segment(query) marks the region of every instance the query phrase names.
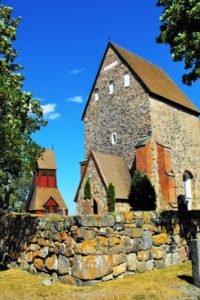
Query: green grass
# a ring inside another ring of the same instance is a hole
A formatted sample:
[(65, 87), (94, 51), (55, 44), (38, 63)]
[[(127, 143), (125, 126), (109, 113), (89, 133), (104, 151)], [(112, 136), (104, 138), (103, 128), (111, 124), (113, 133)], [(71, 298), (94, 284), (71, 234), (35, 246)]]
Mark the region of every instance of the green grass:
[(4, 270), (0, 271), (0, 300), (6, 300), (66, 300), (64, 299), (83, 300), (125, 300), (129, 299), (142, 300), (155, 299), (159, 300), (166, 299), (183, 298), (183, 293), (174, 287), (177, 286), (186, 286), (188, 289), (193, 287), (182, 278), (191, 278), (191, 262), (186, 262), (164, 269), (152, 271), (127, 277), (123, 279), (118, 279), (104, 283), (100, 283), (91, 287), (79, 287), (61, 284), (62, 283), (56, 282), (48, 287), (41, 284), (44, 279), (44, 277), (40, 275), (33, 275), (27, 272), (17, 269)]

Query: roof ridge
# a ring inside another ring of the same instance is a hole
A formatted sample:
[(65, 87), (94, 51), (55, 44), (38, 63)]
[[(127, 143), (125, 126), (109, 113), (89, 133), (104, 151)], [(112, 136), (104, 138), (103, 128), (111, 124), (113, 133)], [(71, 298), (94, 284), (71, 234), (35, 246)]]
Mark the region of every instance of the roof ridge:
[(129, 50), (125, 48), (120, 46), (121, 45), (119, 45), (115, 43), (111, 42), (109, 43), (115, 47), (116, 46), (127, 52), (128, 52), (132, 55), (133, 55), (142, 60), (145, 62), (146, 62), (152, 65), (157, 68), (161, 69), (163, 72), (163, 69), (159, 66), (158, 66), (147, 59), (142, 57), (134, 52), (132, 52)]

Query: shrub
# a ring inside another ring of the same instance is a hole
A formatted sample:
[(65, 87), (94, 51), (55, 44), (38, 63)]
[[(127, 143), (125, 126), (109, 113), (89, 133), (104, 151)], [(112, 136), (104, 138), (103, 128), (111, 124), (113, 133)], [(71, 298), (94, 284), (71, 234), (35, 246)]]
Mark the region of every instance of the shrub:
[(108, 211), (110, 212), (114, 212), (115, 210), (115, 189), (113, 185), (111, 184), (113, 183), (110, 183), (107, 189), (107, 195)]
[(129, 199), (130, 203), (134, 210), (141, 210), (146, 211), (151, 210), (155, 210), (156, 206), (156, 195), (154, 187), (149, 179), (146, 174), (136, 170), (133, 174), (132, 182), (129, 195)]
[(91, 199), (91, 188), (89, 179), (88, 178), (84, 187), (84, 199), (86, 200), (87, 199)]

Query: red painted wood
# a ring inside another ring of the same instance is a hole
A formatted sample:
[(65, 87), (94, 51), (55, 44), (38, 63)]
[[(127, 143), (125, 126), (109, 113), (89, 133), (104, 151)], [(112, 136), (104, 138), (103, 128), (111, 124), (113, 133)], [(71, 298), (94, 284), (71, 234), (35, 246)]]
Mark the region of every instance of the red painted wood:
[(45, 205), (46, 206), (58, 206), (54, 199), (52, 198), (50, 198)]
[(49, 174), (48, 179), (48, 187), (56, 187), (56, 183), (55, 176), (50, 176)]
[(43, 211), (36, 211), (35, 214), (40, 215), (44, 215), (46, 213)]
[(41, 187), (47, 187), (47, 176), (41, 176)]

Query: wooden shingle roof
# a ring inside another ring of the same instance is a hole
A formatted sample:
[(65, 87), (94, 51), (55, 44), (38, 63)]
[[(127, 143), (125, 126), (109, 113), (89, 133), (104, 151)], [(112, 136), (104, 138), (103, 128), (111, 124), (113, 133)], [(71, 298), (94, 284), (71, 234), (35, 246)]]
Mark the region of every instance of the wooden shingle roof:
[(140, 79), (147, 87), (151, 93), (160, 96), (173, 102), (184, 107), (194, 111), (195, 112), (200, 113), (198, 109), (194, 105), (184, 94), (178, 87), (162, 69), (125, 49), (113, 43), (111, 43), (114, 48), (126, 62), (137, 75)]
[(55, 201), (56, 201), (59, 207), (60, 208), (67, 209), (67, 207), (64, 201), (62, 196), (57, 188), (39, 187), (35, 187), (33, 193), (28, 211), (44, 210), (44, 206), (51, 196)]
[(129, 170), (123, 157), (118, 156), (111, 154), (96, 151), (92, 151), (92, 155), (94, 159), (101, 176), (102, 176), (105, 185), (106, 185), (107, 188), (111, 182), (114, 185), (115, 189), (115, 193), (116, 199), (128, 199), (130, 189), (131, 181), (131, 176)]
[(56, 163), (54, 155), (54, 152), (55, 151), (46, 149), (42, 156), (37, 162), (38, 165), (38, 169), (43, 169), (56, 170)]
[[(115, 193), (116, 199), (128, 199), (130, 189), (131, 181), (131, 176), (129, 170), (127, 166), (124, 158), (119, 156), (102, 152), (96, 151), (91, 150), (90, 157), (89, 155), (87, 166), (88, 166), (90, 159), (93, 159), (98, 172), (100, 177), (102, 180), (105, 187), (105, 188), (109, 188), (108, 187), (111, 182), (114, 186), (115, 188)], [(78, 194), (82, 184), (84, 177), (87, 172), (87, 168), (82, 178), (76, 193), (75, 200), (73, 201), (77, 201)]]

